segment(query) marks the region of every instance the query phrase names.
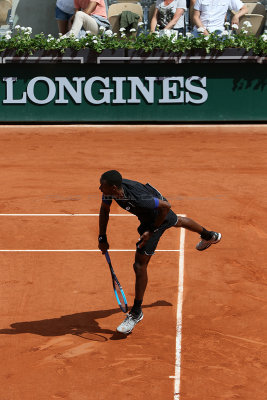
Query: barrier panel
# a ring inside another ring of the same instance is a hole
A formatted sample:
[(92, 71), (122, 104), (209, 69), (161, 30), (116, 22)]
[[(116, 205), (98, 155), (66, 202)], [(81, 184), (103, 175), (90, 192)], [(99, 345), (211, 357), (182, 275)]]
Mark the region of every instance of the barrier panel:
[(181, 55), (158, 52), (151, 54), (128, 50), (108, 51), (98, 54), (87, 49), (76, 52), (67, 50), (64, 54), (49, 52), (38, 52), (30, 56), (19, 57), (11, 52), (0, 53), (0, 122), (77, 122), (81, 123), (94, 122), (184, 122), (224, 122), (236, 121), (247, 122), (251, 121), (266, 122), (267, 86), (266, 57), (257, 57), (243, 51), (226, 52), (219, 54), (190, 53)]

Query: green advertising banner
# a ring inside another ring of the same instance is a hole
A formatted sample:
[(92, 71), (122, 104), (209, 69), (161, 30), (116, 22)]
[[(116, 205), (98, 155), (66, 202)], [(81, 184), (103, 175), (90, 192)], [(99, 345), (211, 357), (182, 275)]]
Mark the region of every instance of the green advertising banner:
[(100, 64), (40, 64), (11, 63), (0, 65), (0, 122), (7, 122), (107, 122), (154, 122), (241, 121), (267, 121), (267, 69), (265, 64), (220, 63), (194, 63), (176, 64), (172, 63)]

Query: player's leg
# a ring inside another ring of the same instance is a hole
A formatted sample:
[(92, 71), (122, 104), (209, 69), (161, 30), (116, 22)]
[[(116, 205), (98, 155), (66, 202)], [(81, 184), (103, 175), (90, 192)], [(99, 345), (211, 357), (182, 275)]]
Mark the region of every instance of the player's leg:
[(215, 244), (219, 242), (221, 239), (221, 234), (213, 231), (209, 231), (207, 230), (195, 221), (187, 217), (184, 217), (178, 216), (177, 221), (174, 227), (180, 228), (182, 227), (188, 230), (198, 233), (201, 237), (201, 241), (196, 245), (196, 249), (200, 251), (202, 251), (206, 249), (212, 245), (210, 244)]
[(117, 331), (121, 333), (128, 334), (131, 332), (136, 324), (143, 319), (143, 313), (141, 307), (148, 280), (147, 267), (151, 257), (151, 255), (144, 254), (140, 254), (137, 249), (135, 256), (135, 261), (133, 266), (135, 273), (135, 297), (134, 304), (130, 312), (122, 323), (117, 327)]

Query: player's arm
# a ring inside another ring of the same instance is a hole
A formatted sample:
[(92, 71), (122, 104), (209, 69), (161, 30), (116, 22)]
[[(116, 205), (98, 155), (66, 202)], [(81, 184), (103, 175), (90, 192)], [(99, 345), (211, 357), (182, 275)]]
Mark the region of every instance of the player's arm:
[(171, 208), (171, 206), (169, 202), (164, 200), (156, 199), (157, 203), (157, 216), (155, 220), (154, 225), (149, 231), (144, 232), (140, 238), (140, 242), (138, 245), (139, 248), (142, 248), (150, 238), (155, 231), (157, 231), (162, 224), (166, 218), (167, 215)]
[(98, 247), (102, 252), (103, 255), (108, 250), (109, 246), (107, 239), (107, 235), (106, 234), (108, 222), (109, 221), (110, 205), (102, 201), (100, 209), (99, 218), (99, 232), (98, 243)]

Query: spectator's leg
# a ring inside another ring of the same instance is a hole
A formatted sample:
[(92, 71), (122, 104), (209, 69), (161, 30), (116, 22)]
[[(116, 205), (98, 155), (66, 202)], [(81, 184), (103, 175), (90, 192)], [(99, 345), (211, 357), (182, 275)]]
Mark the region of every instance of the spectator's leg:
[(69, 37), (72, 33), (75, 37), (78, 37), (78, 34), (83, 26), (86, 31), (90, 31), (93, 35), (98, 33), (98, 25), (94, 18), (87, 14), (82, 11), (78, 11), (75, 15), (74, 21), (71, 29), (67, 34)]
[(68, 21), (66, 20), (57, 20), (59, 34), (60, 32), (63, 36), (64, 35), (67, 33), (68, 29)]

